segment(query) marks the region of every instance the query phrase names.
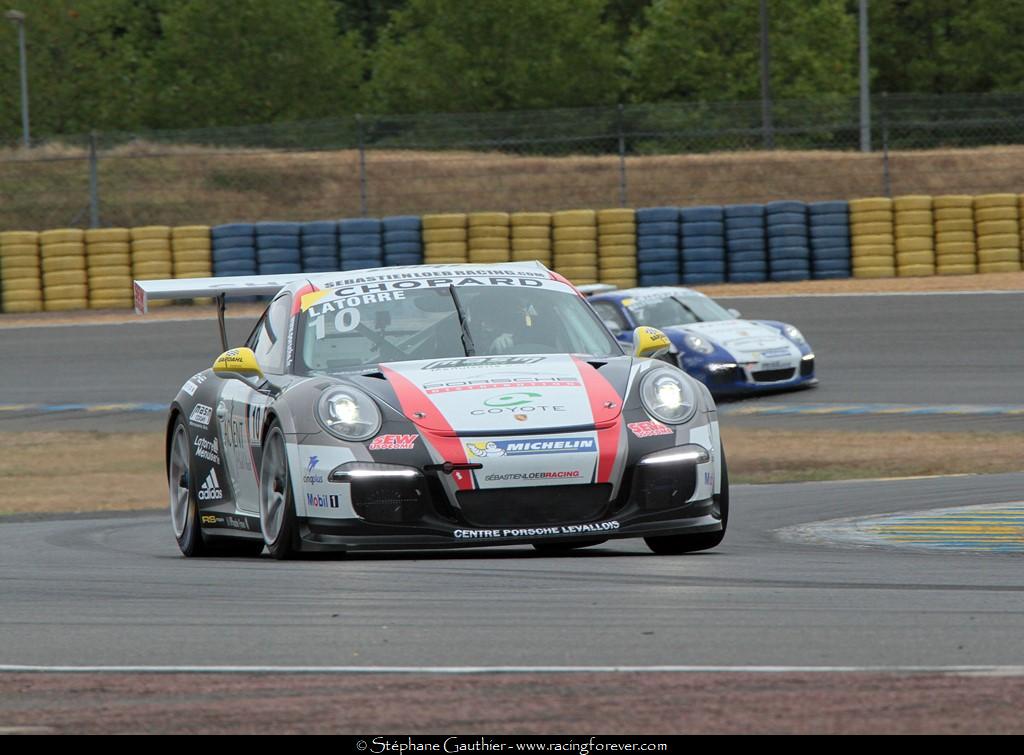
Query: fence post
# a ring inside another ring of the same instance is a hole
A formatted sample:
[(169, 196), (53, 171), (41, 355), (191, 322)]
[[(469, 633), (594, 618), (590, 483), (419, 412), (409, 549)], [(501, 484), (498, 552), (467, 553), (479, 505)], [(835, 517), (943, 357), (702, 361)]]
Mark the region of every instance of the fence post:
[(883, 159), (883, 177), (885, 196), (892, 198), (892, 190), (891, 171), (889, 155), (889, 138), (887, 118), (886, 97), (886, 93), (882, 92), (882, 101), (880, 110), (882, 135)]
[(366, 157), (364, 138), (363, 120), (361, 114), (356, 115), (358, 139), (359, 163), (360, 201), (360, 212), (362, 217), (367, 217), (368, 213), (367, 192)]
[(627, 207), (627, 179), (625, 153), (624, 109), (620, 102), (617, 107), (617, 121), (618, 143), (619, 165), (619, 207)]
[(90, 228), (96, 228), (100, 227), (99, 205), (98, 172), (98, 160), (97, 135), (95, 131), (89, 133), (89, 154), (88, 158), (89, 174), (89, 194)]

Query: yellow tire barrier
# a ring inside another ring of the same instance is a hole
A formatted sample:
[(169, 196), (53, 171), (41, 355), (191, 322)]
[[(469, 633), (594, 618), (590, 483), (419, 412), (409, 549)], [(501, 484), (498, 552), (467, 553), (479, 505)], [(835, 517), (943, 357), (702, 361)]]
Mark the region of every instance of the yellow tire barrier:
[(471, 248), (468, 254), (469, 262), (476, 264), (491, 264), (509, 261), (510, 254), (508, 250), (478, 249)]
[(961, 254), (944, 254), (936, 256), (936, 263), (938, 266), (959, 265), (967, 264), (972, 265), (976, 265), (976, 255), (973, 252)]
[(859, 224), (873, 222), (881, 222), (892, 223), (893, 219), (893, 213), (891, 209), (889, 210), (883, 210), (865, 211), (857, 213), (850, 213), (849, 220), (851, 227)]
[(33, 271), (38, 275), (40, 268), (40, 261), (37, 256), (22, 256), (0, 257), (0, 278), (17, 271)]
[(933, 211), (936, 221), (948, 221), (963, 220), (973, 222), (974, 212), (971, 207), (957, 207), (938, 210)]
[(514, 227), (523, 226), (550, 226), (551, 222), (551, 217), (550, 213), (542, 212), (520, 212), (512, 213), (509, 217), (510, 224)]
[(106, 254), (87, 258), (87, 266), (90, 271), (97, 268), (123, 267), (130, 271), (131, 267), (131, 259), (130, 255), (122, 254)]
[(185, 263), (196, 263), (200, 262), (211, 263), (211, 250), (193, 249), (191, 250), (179, 251), (175, 250), (172, 256), (173, 260), (175, 266)]
[(543, 239), (549, 241), (551, 236), (551, 230), (549, 226), (524, 226), (513, 226), (511, 236), (512, 240), (529, 239)]
[(450, 255), (442, 255), (434, 257), (427, 257), (425, 254), (424, 261), (425, 264), (465, 264), (467, 261), (466, 257), (462, 257)]
[(212, 276), (211, 264), (208, 259), (198, 261), (185, 261), (181, 262), (175, 261), (173, 268), (173, 273), (175, 278), (181, 278), (193, 274), (204, 274), (204, 277)]
[(1000, 221), (1008, 221), (1017, 222), (1019, 215), (1019, 211), (1016, 206), (1010, 207), (1002, 206), (979, 209), (974, 213), (974, 217), (977, 223)]
[(939, 195), (932, 198), (933, 209), (937, 212), (941, 210), (956, 208), (973, 208), (973, 196), (969, 195)]
[(1020, 235), (1017, 233), (1003, 233), (1005, 234), (979, 236), (977, 240), (977, 247), (980, 254), (980, 250), (1003, 249), (1010, 248), (1019, 251), (1020, 243)]
[(17, 258), (23, 258), (27, 257), (37, 259), (39, 258), (39, 245), (19, 243), (4, 246), (0, 246), (0, 259)]
[[(637, 248), (635, 242), (622, 241), (617, 243), (604, 245), (603, 243), (599, 248), (599, 256), (603, 258), (606, 257), (626, 256), (636, 258)], [(619, 235), (614, 238), (628, 238)]]
[(468, 239), (471, 240), (483, 238), (495, 238), (508, 239), (510, 236), (510, 226), (490, 225), (477, 224), (479, 225), (471, 225), (468, 229)]
[(969, 243), (973, 245), (975, 241), (975, 234), (969, 231), (945, 231), (935, 237), (937, 244), (944, 243)]
[(56, 245), (68, 243), (72, 243), (81, 244), (84, 239), (84, 232), (80, 229), (57, 229), (40, 232), (38, 236), (40, 245)]
[(13, 245), (38, 245), (39, 237), (38, 232), (30, 231), (8, 231), (4, 232), (0, 232), (0, 248)]
[(552, 236), (556, 246), (559, 242), (568, 241), (597, 241), (597, 226), (560, 226), (554, 228)]
[(865, 268), (888, 267), (895, 268), (895, 257), (892, 255), (867, 255), (869, 256), (852, 257), (851, 262), (853, 268), (865, 267)]
[(171, 257), (171, 249), (167, 240), (155, 239), (143, 239), (132, 242), (132, 252), (133, 256), (143, 253), (150, 253), (148, 252), (160, 253), (168, 259)]
[(81, 242), (60, 242), (56, 243), (42, 245), (40, 249), (41, 258), (73, 256), (83, 256), (85, 253), (85, 245)]
[(171, 228), (171, 238), (176, 242), (180, 240), (204, 239), (210, 241), (210, 227), (203, 225), (193, 225), (191, 226), (179, 226)]
[(978, 273), (995, 273), (1016, 272), (1021, 270), (1021, 265), (1019, 261), (1017, 262), (1000, 262), (978, 263)]
[(461, 228), (465, 228), (467, 224), (467, 215), (460, 213), (455, 214), (430, 214), (422, 216), (421, 222), (424, 231), (440, 229)]
[(934, 264), (927, 263), (925, 264), (916, 264), (900, 265), (897, 269), (897, 273), (898, 277), (910, 277), (931, 276), (935, 274), (935, 268)]
[(894, 266), (880, 266), (876, 267), (853, 268), (853, 277), (858, 278), (880, 278), (895, 277), (896, 271)]
[(82, 299), (87, 297), (87, 285), (83, 284), (70, 284), (68, 285), (57, 285), (45, 287), (43, 291), (45, 300)]
[(905, 266), (924, 265), (933, 265), (935, 262), (935, 254), (930, 250), (925, 251), (911, 251), (903, 253), (897, 253), (896, 257), (897, 267), (901, 268)]
[(997, 249), (979, 249), (977, 253), (977, 259), (979, 264), (985, 264), (1009, 262), (1020, 263), (1020, 253), (1019, 249), (1013, 248), (999, 248)]
[(564, 267), (575, 268), (580, 268), (593, 266), (597, 267), (597, 260), (593, 254), (583, 253), (571, 253), (567, 254), (562, 254), (557, 257), (559, 270)]
[(154, 250), (134, 250), (131, 256), (134, 265), (155, 262), (168, 263), (172, 261), (172, 257), (169, 250), (163, 249), (158, 249)]
[(42, 311), (42, 303), (40, 299), (39, 301), (27, 302), (3, 301), (3, 312), (14, 314), (29, 313), (33, 313)]
[(21, 278), (6, 278), (0, 281), (0, 290), (5, 296), (10, 292), (39, 292), (41, 289), (41, 279), (38, 277), (25, 277)]
[(534, 238), (514, 238), (512, 241), (512, 247), (513, 251), (545, 251), (550, 253), (551, 249), (551, 243), (548, 239)]
[(128, 297), (90, 298), (87, 308), (95, 310), (116, 309), (125, 309), (132, 308), (134, 304), (133, 296), (126, 296)]
[(94, 243), (89, 243), (86, 247), (86, 253), (90, 258), (94, 255), (99, 255), (116, 253), (127, 254), (131, 254), (131, 244), (128, 242), (98, 242)]
[(83, 268), (82, 270), (73, 270), (44, 273), (42, 277), (44, 290), (48, 290), (52, 287), (70, 285), (86, 285), (88, 281), (86, 272)]
[(130, 242), (131, 238), (131, 233), (129, 229), (125, 228), (103, 228), (101, 229), (87, 229), (84, 233), (84, 239), (86, 243), (90, 245), (96, 243), (119, 243)]
[(209, 253), (212, 248), (212, 244), (209, 238), (204, 237), (200, 238), (187, 238), (176, 239), (172, 240), (171, 249), (175, 256), (184, 252), (200, 251)]
[(977, 234), (979, 238), (986, 236), (1004, 234), (1019, 234), (1019, 226), (1016, 217), (1012, 220), (996, 220), (980, 222), (977, 223)]
[(596, 225), (596, 212), (593, 210), (587, 210), (576, 210), (560, 211), (552, 213), (552, 225), (555, 227)]
[(129, 275), (103, 275), (99, 276), (90, 276), (89, 285), (91, 294), (101, 290), (125, 290), (131, 292), (133, 285), (133, 278)]
[(851, 257), (855, 260), (862, 257), (872, 257), (885, 258), (892, 260), (895, 254), (895, 246), (890, 244), (884, 245), (865, 245), (857, 247), (853, 247)]
[(463, 227), (461, 228), (448, 228), (426, 229), (422, 230), (422, 239), (425, 244), (431, 244), (459, 242), (464, 243), (468, 237), (467, 229)]
[(172, 274), (172, 266), (170, 262), (142, 262), (144, 263), (133, 264), (133, 274), (136, 278), (143, 279), (151, 279), (170, 278)]
[(851, 229), (854, 235), (858, 237), (864, 236), (883, 235), (887, 235), (891, 237), (893, 234), (893, 224), (889, 222), (871, 222), (869, 223), (860, 223), (851, 225)]
[(141, 227), (134, 227), (130, 229), (130, 234), (132, 242), (155, 240), (169, 241), (171, 234), (171, 228), (168, 226), (145, 226)]
[(969, 264), (960, 264), (944, 266), (937, 266), (936, 273), (938, 275), (965, 275), (976, 274), (977, 270), (975, 265), (973, 263)]
[(596, 256), (597, 250), (597, 246), (595, 240), (568, 240), (566, 241), (557, 241), (553, 243), (553, 248), (556, 258), (563, 254), (588, 254)]
[(967, 255), (974, 255), (976, 252), (976, 244), (972, 241), (970, 242), (944, 242), (936, 245), (936, 255), (942, 257), (952, 255), (956, 256)]
[(880, 234), (853, 235), (851, 240), (854, 248), (865, 246), (869, 246), (886, 245), (890, 246), (894, 245), (895, 239), (892, 233)]
[(539, 261), (546, 266), (550, 267), (552, 263), (552, 255), (550, 251), (539, 251), (521, 250), (513, 249), (511, 253), (511, 261)]
[(923, 237), (898, 238), (895, 243), (895, 249), (897, 254), (909, 252), (925, 252), (932, 253), (934, 249), (934, 243), (931, 237)]
[(939, 220), (935, 222), (936, 233), (943, 233), (951, 231), (956, 232), (969, 232), (974, 233), (974, 225), (973, 220), (967, 219), (958, 219), (954, 220)]
[(479, 226), (507, 226), (509, 223), (509, 217), (508, 213), (500, 212), (476, 212), (468, 215), (468, 224), (470, 227)]
[(88, 300), (83, 296), (74, 298), (50, 299), (44, 300), (43, 307), (44, 311), (70, 311), (84, 309), (88, 308)]
[(599, 223), (598, 228), (598, 234), (600, 239), (606, 236), (621, 235), (628, 235), (635, 238), (636, 232), (636, 225), (634, 221), (629, 223)]
[(881, 197), (868, 198), (854, 199), (849, 201), (849, 208), (851, 215), (862, 212), (888, 211), (892, 211), (892, 199)]
[(931, 225), (933, 222), (933, 216), (931, 210), (915, 210), (911, 211), (898, 211), (895, 215), (895, 222), (898, 224), (922, 224)]
[(893, 198), (893, 209), (898, 212), (911, 211), (926, 211), (931, 212), (933, 205), (933, 201), (931, 195), (906, 195)]
[(1016, 207), (1019, 202), (1018, 196), (1015, 194), (1001, 193), (997, 194), (980, 195), (974, 197), (974, 207), (975, 211), (988, 208), (1011, 206)]
[(507, 256), (511, 249), (511, 241), (506, 238), (479, 238), (470, 240), (468, 244), (468, 250), (470, 255), (475, 251), (484, 251), (503, 252)]
[(932, 224), (901, 224), (897, 223), (894, 228), (895, 234), (897, 241), (902, 238), (932, 238), (934, 232), (934, 228)]
[(600, 225), (605, 225), (625, 223), (635, 224), (635, 210), (627, 208), (609, 208), (596, 211), (596, 222)]

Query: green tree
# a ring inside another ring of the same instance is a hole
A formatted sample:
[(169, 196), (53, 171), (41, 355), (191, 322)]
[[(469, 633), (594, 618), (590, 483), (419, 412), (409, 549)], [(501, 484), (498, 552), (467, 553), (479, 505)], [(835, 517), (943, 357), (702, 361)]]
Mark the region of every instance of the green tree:
[[(639, 102), (674, 100), (751, 100), (760, 98), (760, 20), (758, 0), (737, 0), (725, 3), (718, 0), (655, 0), (629, 43), (627, 52), (632, 99)], [(857, 73), (856, 62), (857, 39), (856, 18), (848, 13), (843, 0), (770, 0), (771, 78), (773, 96), (778, 99), (817, 97), (824, 94), (855, 94)]]
[(463, 0), (410, 0), (406, 8), (393, 13), (375, 52), (372, 79), (374, 102), (387, 112), (446, 111), (482, 111), (581, 106), (616, 102), (619, 93), (618, 54), (612, 26), (603, 20), (604, 0), (477, 0), (469, 4)]
[(300, 3), (288, 3), (277, 0), (177, 0), (161, 17), (160, 37), (145, 67), (150, 97), (147, 110), (147, 125), (164, 128), (251, 124), (346, 115), (360, 106), (364, 59), (356, 31), (339, 36), (330, 0), (304, 0)]

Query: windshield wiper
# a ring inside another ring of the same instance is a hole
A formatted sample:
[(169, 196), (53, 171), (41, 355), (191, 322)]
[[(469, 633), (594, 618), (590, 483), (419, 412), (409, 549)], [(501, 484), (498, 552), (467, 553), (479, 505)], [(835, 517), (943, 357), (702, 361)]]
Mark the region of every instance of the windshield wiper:
[(467, 356), (475, 356), (475, 348), (468, 327), (466, 315), (453, 286), (449, 286), (448, 289), (454, 303), (462, 332), (462, 342)]

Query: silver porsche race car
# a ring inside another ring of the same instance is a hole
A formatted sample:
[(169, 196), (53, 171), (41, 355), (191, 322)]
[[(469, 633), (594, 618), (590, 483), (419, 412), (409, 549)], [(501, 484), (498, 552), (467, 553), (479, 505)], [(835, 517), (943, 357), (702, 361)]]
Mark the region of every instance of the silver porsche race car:
[(631, 354), (625, 351), (570, 282), (535, 262), (486, 266), (444, 265), (388, 268), (321, 274), (135, 282), (136, 310), (145, 313), (149, 300), (215, 296), (220, 304), (222, 342), (224, 297), (263, 294), (274, 296), (243, 347), (226, 349), (211, 367), (187, 379), (170, 405), (166, 449), (171, 521), (179, 547), (186, 556), (269, 553), (279, 559), (307, 551), (452, 547), (529, 544), (553, 554), (618, 538), (643, 537), (654, 553), (671, 554), (714, 548), (724, 537), (728, 519), (728, 478), (713, 398), (702, 384), (655, 357), (669, 349), (668, 338), (654, 328), (638, 327)]

